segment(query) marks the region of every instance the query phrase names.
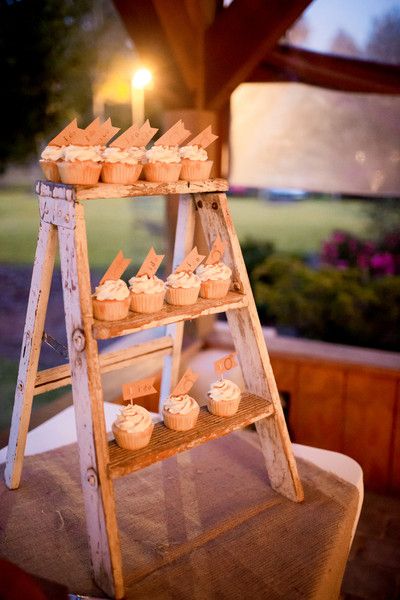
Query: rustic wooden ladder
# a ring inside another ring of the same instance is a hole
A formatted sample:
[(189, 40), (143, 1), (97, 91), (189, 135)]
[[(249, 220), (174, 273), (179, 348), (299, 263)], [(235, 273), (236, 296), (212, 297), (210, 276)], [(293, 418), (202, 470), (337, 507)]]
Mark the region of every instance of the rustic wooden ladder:
[[(102, 184), (90, 187), (38, 182), (36, 187), (40, 208), (40, 226), (23, 340), (5, 473), (6, 485), (12, 489), (19, 487), (33, 395), (71, 383), (76, 420), (81, 476), (94, 581), (110, 596), (122, 599), (124, 592), (119, 535), (116, 518), (113, 479), (140, 469), (167, 457), (255, 422), (271, 485), (278, 492), (294, 501), (302, 501), (303, 495), (277, 389), (238, 240), (235, 232), (226, 197), (227, 181), (218, 179), (199, 183), (178, 182), (163, 185), (142, 182), (129, 186)], [(166, 306), (154, 315), (131, 314), (122, 321), (108, 323), (93, 320), (91, 289), (83, 202), (103, 198), (149, 196), (179, 194), (179, 205), (173, 264), (177, 266), (192, 248), (196, 217), (200, 220), (210, 248), (218, 232), (225, 244), (224, 262), (232, 268), (233, 288), (223, 300), (200, 299), (193, 307)], [(201, 316), (226, 312), (246, 387), (238, 413), (226, 419), (211, 415), (203, 407), (195, 429), (188, 432), (174, 432), (157, 423), (149, 446), (136, 452), (121, 449), (112, 441), (107, 441), (101, 380), (101, 373), (125, 367), (144, 357), (164, 357), (160, 399), (162, 404), (178, 377), (184, 322)], [(58, 237), (69, 360), (69, 364), (38, 372), (38, 365)], [(164, 336), (121, 351), (98, 355), (97, 341), (163, 325), (167, 326)]]

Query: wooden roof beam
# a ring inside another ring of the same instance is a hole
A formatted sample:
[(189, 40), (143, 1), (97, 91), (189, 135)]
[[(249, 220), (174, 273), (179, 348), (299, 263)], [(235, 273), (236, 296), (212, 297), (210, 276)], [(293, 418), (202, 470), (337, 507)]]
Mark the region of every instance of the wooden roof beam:
[(113, 0), (115, 6), (119, 13), (139, 55), (142, 62), (146, 63), (155, 73), (158, 94), (168, 102), (169, 107), (188, 105), (192, 105), (193, 95), (176, 63), (174, 55), (171, 51), (167, 37), (152, 0)]
[(217, 109), (224, 105), (229, 99), (230, 95), (239, 84), (247, 79), (255, 68), (264, 58), (266, 54), (276, 43), (285, 32), (302, 13), (312, 0), (243, 0), (235, 0), (230, 6), (221, 11), (206, 32), (205, 39), (205, 69), (206, 107), (210, 109)]
[(265, 61), (258, 66), (248, 78), (247, 81), (273, 81), (275, 75), (277, 81), (296, 81), (331, 89), (357, 93), (400, 94), (400, 67), (376, 62), (342, 57), (334, 55), (322, 54), (301, 49), (280, 45), (266, 55)]
[(166, 39), (188, 89), (194, 92), (200, 86), (198, 81), (200, 65), (202, 59), (201, 52), (201, 38), (202, 34), (201, 21), (196, 27), (192, 21), (185, 5), (175, 0), (152, 0), (153, 5), (165, 34)]

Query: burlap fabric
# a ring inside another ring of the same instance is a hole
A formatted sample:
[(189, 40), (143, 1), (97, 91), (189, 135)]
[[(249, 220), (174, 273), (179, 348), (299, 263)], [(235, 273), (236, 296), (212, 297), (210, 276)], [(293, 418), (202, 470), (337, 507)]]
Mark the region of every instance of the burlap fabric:
[[(281, 497), (270, 488), (256, 434), (247, 430), (217, 440), (116, 481), (115, 488), (128, 597), (138, 599), (219, 599), (285, 600), (310, 599), (328, 600), (337, 598), (348, 552), (352, 526), (359, 496), (356, 488), (302, 460), (298, 464), (305, 491), (305, 502), (297, 505)], [(0, 495), (0, 554), (32, 573), (64, 584), (75, 593), (105, 596), (91, 581), (82, 496), (79, 481), (77, 450), (75, 445), (25, 459), (23, 481), (19, 490), (9, 491), (1, 482)]]

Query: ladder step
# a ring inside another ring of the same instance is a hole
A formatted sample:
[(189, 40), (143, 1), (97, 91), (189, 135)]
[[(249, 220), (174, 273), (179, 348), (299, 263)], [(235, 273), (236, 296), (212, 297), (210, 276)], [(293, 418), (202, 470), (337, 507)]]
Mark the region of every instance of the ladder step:
[(161, 423), (155, 425), (149, 445), (140, 450), (132, 451), (120, 448), (113, 439), (109, 444), (110, 461), (108, 467), (109, 476), (114, 478), (126, 475), (181, 452), (227, 434), (269, 416), (274, 415), (274, 408), (271, 402), (254, 394), (243, 393), (238, 412), (231, 417), (220, 417), (210, 414), (206, 407), (201, 407), (199, 417), (195, 428), (189, 431), (179, 432), (170, 430)]
[[(133, 364), (134, 362), (156, 356), (160, 357), (168, 355), (172, 353), (173, 341), (169, 335), (164, 337), (159, 338), (121, 350), (100, 354), (99, 359), (101, 373), (105, 373), (124, 368)], [(44, 370), (38, 372), (35, 380), (34, 395), (40, 394), (71, 384), (71, 377), (70, 366), (67, 364)]]
[(195, 304), (190, 306), (174, 306), (165, 304), (161, 311), (148, 315), (130, 312), (127, 318), (119, 321), (108, 322), (95, 320), (93, 327), (93, 334), (96, 339), (107, 339), (120, 336), (177, 322), (196, 319), (202, 316), (220, 313), (240, 308), (246, 307), (248, 303), (247, 297), (241, 293), (233, 292), (228, 292), (227, 296), (222, 299), (207, 299), (199, 298)]

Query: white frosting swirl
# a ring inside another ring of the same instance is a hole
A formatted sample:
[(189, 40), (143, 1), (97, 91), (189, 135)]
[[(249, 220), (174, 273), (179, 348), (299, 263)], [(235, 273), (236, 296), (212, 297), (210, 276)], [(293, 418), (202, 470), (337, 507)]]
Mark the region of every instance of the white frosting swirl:
[(208, 392), (208, 396), (215, 401), (235, 400), (241, 397), (241, 392), (239, 387), (235, 383), (230, 380), (226, 379), (222, 379), (213, 383), (210, 388)]
[(95, 288), (95, 296), (99, 301), (106, 300), (123, 300), (129, 297), (129, 292), (128, 288), (126, 284), (123, 280), (119, 279), (120, 280), (107, 280), (102, 284)]
[(202, 282), (209, 280), (226, 280), (230, 278), (232, 274), (232, 272), (230, 268), (222, 262), (214, 264), (202, 264), (197, 268), (196, 273)]
[(177, 396), (170, 396), (167, 400), (164, 405), (164, 409), (172, 414), (188, 414), (194, 409), (198, 408), (197, 402), (191, 397), (187, 394), (183, 395)]
[(180, 163), (181, 159), (179, 154), (179, 150), (178, 146), (165, 146), (159, 145), (153, 147), (146, 151), (146, 156), (147, 162), (152, 163), (158, 162), (167, 163)]
[(128, 153), (139, 162), (143, 162), (145, 158), (146, 152), (146, 150), (144, 146), (140, 147), (133, 146), (128, 148), (127, 149)]
[(194, 273), (190, 273), (183, 271), (176, 273), (174, 272), (169, 275), (166, 282), (166, 286), (173, 288), (193, 288), (197, 287), (200, 288), (200, 280), (198, 276)]
[(78, 161), (85, 161), (102, 162), (102, 151), (101, 146), (84, 146), (70, 145), (65, 147), (63, 156), (64, 160), (69, 162)]
[(128, 404), (126, 407), (122, 408), (120, 413), (114, 423), (114, 425), (120, 429), (129, 433), (141, 432), (147, 429), (152, 423), (152, 419), (150, 414), (143, 406)]
[(153, 294), (165, 291), (165, 283), (160, 279), (154, 275), (151, 278), (146, 275), (132, 277), (129, 281), (130, 289), (132, 293), (138, 294), (142, 293), (149, 294)]
[(128, 149), (124, 150), (116, 147), (108, 147), (103, 150), (102, 156), (104, 161), (110, 163), (121, 163), (125, 164), (134, 165), (138, 164), (139, 160), (135, 155), (130, 153)]
[(184, 146), (179, 149), (179, 152), (181, 159), (187, 159), (195, 161), (207, 161), (208, 157), (207, 153), (205, 149), (199, 146), (195, 145), (187, 145), (189, 146)]
[(51, 161), (57, 161), (63, 158), (65, 146), (60, 147), (56, 146), (47, 146), (43, 151), (41, 155), (41, 159)]

